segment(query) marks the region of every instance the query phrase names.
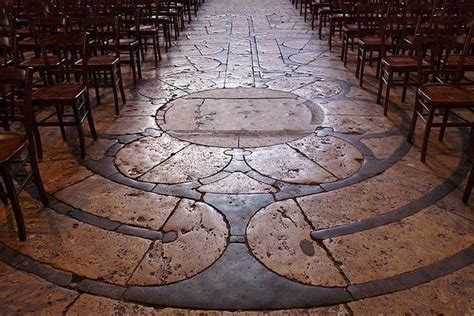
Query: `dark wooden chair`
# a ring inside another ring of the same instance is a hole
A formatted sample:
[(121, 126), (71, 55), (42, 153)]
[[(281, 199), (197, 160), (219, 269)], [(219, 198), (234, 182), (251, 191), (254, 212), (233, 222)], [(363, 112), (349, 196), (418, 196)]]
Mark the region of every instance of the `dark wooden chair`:
[(147, 51), (148, 41), (151, 40), (154, 56), (155, 67), (159, 66), (158, 65), (158, 61), (161, 60), (161, 56), (160, 45), (159, 40), (160, 22), (157, 15), (155, 14), (153, 4), (154, 0), (148, 0), (146, 3), (142, 4), (139, 26), (140, 40), (142, 41), (141, 46), (143, 50)]
[[(114, 98), (115, 110), (116, 115), (120, 114), (118, 91), (120, 92), (122, 103), (125, 104), (126, 100), (121, 70), (120, 60), (119, 33), (120, 17), (100, 16), (92, 16), (84, 19), (82, 23), (83, 31), (90, 33), (90, 41), (91, 49), (89, 49), (89, 54), (87, 64), (88, 80), (88, 86), (95, 89), (96, 98), (97, 104), (101, 103), (99, 88), (112, 88)], [(78, 66), (83, 66), (83, 60), (79, 60), (77, 63)], [(110, 46), (111, 41), (116, 45)]]
[[(379, 86), (377, 98), (377, 104), (381, 103), (383, 88), (385, 85), (384, 108), (384, 115), (387, 115), (390, 92), (392, 87), (397, 86), (403, 87), (401, 100), (405, 103), (407, 89), (410, 84), (409, 79), (410, 73), (417, 73), (418, 69), (418, 58), (414, 55), (415, 47), (409, 44), (404, 40), (407, 36), (415, 31), (421, 22), (421, 18), (411, 17), (388, 17), (383, 21), (381, 32), (381, 38), (382, 48), (381, 53), (382, 57), (381, 64), (381, 76), (379, 82)], [(402, 79), (394, 79), (397, 74), (402, 74)], [(417, 86), (417, 79), (411, 84)], [(389, 43), (389, 49), (385, 43)], [(423, 63), (427, 62), (423, 58)]]
[[(42, 54), (46, 68), (47, 85), (33, 93), (33, 104), (41, 109), (47, 107), (52, 109), (53, 113), (35, 123), (39, 126), (56, 126), (60, 128), (63, 140), (66, 140), (65, 126), (76, 126), (80, 145), (81, 157), (84, 160), (86, 155), (84, 134), (82, 126), (83, 122), (87, 119), (92, 137), (96, 140), (97, 136), (90, 106), (88, 88), (87, 55), (88, 47), (89, 43), (88, 34), (53, 34), (45, 36), (42, 40), (41, 46)], [(61, 60), (61, 65), (58, 69), (49, 65), (48, 56), (51, 53), (55, 54)], [(82, 59), (82, 66), (77, 68), (77, 62)], [(54, 82), (53, 78), (53, 73), (56, 79)], [(78, 48), (78, 43), (82, 44)]]
[[(142, 78), (141, 63), (141, 44), (139, 28), (140, 25), (141, 7), (116, 6), (117, 13), (120, 17), (120, 21), (119, 32), (120, 36), (119, 41), (119, 47), (122, 64), (126, 63), (129, 64), (132, 71), (133, 85), (136, 86), (137, 80)], [(111, 40), (109, 44), (112, 48), (116, 46), (115, 40)]]
[[(0, 133), (0, 171), (2, 182), (0, 185), (0, 196), (3, 203), (10, 204), (15, 218), (20, 241), (26, 241), (26, 231), (25, 224), (18, 198), (19, 194), (32, 179), (35, 182), (39, 195), (44, 206), (49, 205), (48, 197), (44, 189), (41, 177), (39, 172), (33, 137), (32, 128), (34, 123), (32, 109), (32, 73), (29, 69), (25, 70), (11, 69), (0, 69), (0, 107), (10, 107), (12, 101), (15, 105), (20, 103), (23, 115), (23, 123), (25, 133), (18, 133), (6, 131)], [(17, 100), (18, 95), (22, 96), (21, 100)], [(20, 180), (15, 186), (15, 179)], [(26, 165), (30, 165), (30, 168), (25, 168)]]
[[(357, 21), (359, 30), (360, 38), (358, 42), (358, 52), (356, 72), (356, 77), (359, 78), (359, 84), (362, 88), (365, 69), (365, 64), (375, 62), (377, 67), (376, 76), (378, 77), (380, 71), (380, 67), (382, 44), (380, 34), (380, 26), (389, 9), (389, 5), (385, 4), (370, 4), (366, 5), (360, 5), (357, 9)], [(388, 42), (384, 44), (388, 47)]]
[[(467, 120), (457, 115), (454, 110), (462, 108), (469, 109), (474, 105), (474, 92), (462, 86), (457, 84), (460, 80), (462, 73), (464, 58), (467, 54), (469, 50), (469, 46), (472, 35), (472, 26), (466, 39), (466, 43), (457, 68), (453, 73), (453, 70), (442, 66), (441, 60), (445, 60), (449, 58), (449, 54), (453, 51), (456, 46), (456, 36), (443, 35), (417, 36), (417, 50), (421, 52), (429, 48), (430, 63), (433, 80), (438, 81), (422, 85), (417, 91), (414, 111), (409, 132), (407, 138), (412, 143), (418, 117), (426, 124), (421, 153), (421, 161), (426, 162), (427, 150), (432, 127), (440, 127), (439, 140), (443, 140), (446, 128), (451, 127), (467, 127), (472, 129), (474, 126), (474, 122)], [(419, 73), (423, 74), (421, 57), (419, 63)], [(433, 121), (437, 116), (441, 117), (440, 121)], [(457, 120), (450, 120), (450, 116), (454, 116)]]

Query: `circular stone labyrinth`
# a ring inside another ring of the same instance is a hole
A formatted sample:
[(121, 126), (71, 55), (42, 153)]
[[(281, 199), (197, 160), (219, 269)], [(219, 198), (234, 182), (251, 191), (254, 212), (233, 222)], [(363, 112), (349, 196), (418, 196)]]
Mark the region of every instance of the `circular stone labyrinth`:
[(243, 88), (222, 89), (199, 92), (172, 101), (158, 112), (158, 125), (170, 135), (179, 139), (197, 144), (220, 147), (245, 148), (258, 147), (279, 144), (299, 139), (312, 133), (323, 121), (323, 112), (320, 107), (312, 102), (290, 93), (265, 89)]

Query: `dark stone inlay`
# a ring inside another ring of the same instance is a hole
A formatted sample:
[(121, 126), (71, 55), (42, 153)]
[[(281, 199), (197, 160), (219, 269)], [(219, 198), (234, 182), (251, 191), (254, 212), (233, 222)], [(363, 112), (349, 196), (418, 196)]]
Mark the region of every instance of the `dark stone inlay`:
[(201, 200), (202, 194), (195, 190), (202, 185), (197, 181), (195, 182), (191, 182), (179, 184), (170, 185), (164, 184), (157, 184), (152, 192), (159, 194), (168, 195), (196, 200)]
[(231, 236), (244, 236), (246, 233), (246, 227), (250, 219), (257, 211), (274, 202), (274, 197), (270, 194), (219, 194), (209, 193), (204, 195), (203, 200), (224, 214), (226, 219), (229, 223)]
[(117, 136), (119, 143), (124, 144), (129, 144), (143, 137), (143, 135), (141, 134), (124, 134), (126, 135), (121, 135)]
[(422, 284), (455, 272), (466, 266), (474, 263), (474, 246), (472, 246), (452, 256), (418, 269), (388, 278), (351, 286), (348, 289), (352, 294), (356, 300), (385, 294), (403, 290)]
[(420, 198), (392, 211), (385, 213), (363, 220), (343, 225), (318, 230), (311, 232), (311, 235), (314, 240), (322, 240), (341, 236), (348, 235), (386, 225), (396, 222), (415, 214), (441, 200), (454, 190), (463, 180), (471, 167), (462, 159), (449, 178), (428, 193), (424, 195)]
[(124, 146), (124, 144), (122, 143), (116, 143), (107, 150), (105, 154), (106, 157), (115, 157), (115, 156)]
[(244, 236), (230, 236), (229, 242), (232, 243), (246, 243), (246, 237)]
[(169, 243), (174, 241), (177, 240), (178, 236), (177, 232), (175, 231), (168, 231), (170, 232), (165, 232), (162, 239), (163, 243)]
[(161, 239), (163, 235), (162, 232), (153, 230), (147, 228), (128, 225), (92, 214), (75, 208), (60, 201), (56, 200), (56, 203), (50, 207), (50, 209), (61, 214), (69, 216), (75, 219), (90, 225), (102, 228), (103, 229), (127, 235), (134, 236), (146, 239), (155, 240)]
[(112, 157), (105, 157), (99, 160), (88, 160), (84, 161), (84, 165), (90, 169), (93, 173), (99, 174), (105, 177), (110, 177), (118, 172), (114, 164), (114, 158)]
[(72, 273), (56, 269), (48, 265), (40, 263), (28, 257), (17, 265), (17, 268), (30, 273), (34, 274), (43, 278), (55, 284), (65, 287), (69, 285), (72, 281), (73, 276)]
[(266, 309), (302, 308), (324, 305), (329, 305), (352, 301), (352, 297), (348, 291), (342, 288), (333, 288), (315, 287), (304, 285), (282, 278), (266, 269), (263, 265), (255, 261), (244, 244), (231, 242), (221, 258), (211, 267), (195, 277), (178, 283), (159, 287), (130, 287), (125, 291), (124, 298), (128, 300), (166, 306), (204, 309), (237, 310), (247, 309), (251, 310)]
[[(262, 309), (307, 308), (317, 306), (338, 304), (360, 299), (387, 294), (420, 285), (455, 272), (474, 263), (474, 245), (452, 256), (418, 269), (391, 277), (351, 286), (347, 288), (329, 288), (304, 285), (281, 277), (269, 271), (251, 257), (246, 245), (237, 241), (241, 236), (236, 236), (236, 241), (230, 244), (222, 256), (213, 266), (191, 279), (168, 285), (153, 287), (124, 287), (95, 280), (85, 279), (78, 275), (58, 270), (31, 258), (22, 256), (18, 251), (0, 242), (0, 260), (12, 266), (13, 258), (20, 257), (29, 262), (17, 264), (18, 269), (35, 274), (44, 279), (62, 286), (73, 286), (77, 281), (79, 290), (92, 294), (118, 299), (123, 298), (136, 302), (175, 307), (189, 307), (207, 309)], [(204, 287), (209, 291), (201, 291)], [(71, 283), (64, 285), (70, 279)]]
[(141, 227), (139, 227), (128, 225), (120, 225), (116, 230), (116, 232), (128, 235), (139, 237), (146, 239), (155, 240), (160, 240), (164, 237), (162, 232), (149, 229)]
[(78, 285), (79, 290), (92, 294), (104, 296), (117, 300), (121, 298), (126, 289), (126, 288), (120, 286), (92, 280), (88, 279), (83, 279)]
[(155, 189), (155, 184), (144, 182), (137, 181), (130, 178), (126, 177), (120, 173), (117, 173), (107, 178), (111, 180), (130, 187), (149, 192), (153, 190), (154, 187)]

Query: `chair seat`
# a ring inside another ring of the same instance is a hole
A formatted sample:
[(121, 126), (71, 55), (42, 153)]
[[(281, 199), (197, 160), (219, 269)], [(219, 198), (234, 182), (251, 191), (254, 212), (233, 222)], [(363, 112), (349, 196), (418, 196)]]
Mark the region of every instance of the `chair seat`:
[(36, 46), (36, 41), (31, 37), (27, 38), (26, 38), (18, 42), (18, 45), (21, 47), (27, 47)]
[[(89, 67), (102, 67), (100, 66), (106, 67), (110, 67), (118, 63), (120, 61), (117, 57), (109, 55), (106, 55), (102, 56), (93, 56), (89, 57), (88, 62), (87, 61)], [(84, 61), (80, 60), (75, 63), (78, 66), (82, 66), (83, 62)]]
[(139, 28), (139, 32), (142, 34), (156, 34), (159, 30), (159, 28), (155, 26), (149, 25), (145, 25), (147, 26), (140, 26)]
[(474, 92), (466, 89), (460, 86), (449, 84), (426, 84), (418, 90), (419, 94), (430, 103), (435, 103), (442, 106), (467, 106), (474, 105)]
[(345, 24), (343, 27), (343, 31), (349, 33), (359, 32), (360, 29), (358, 25), (356, 24)]
[[(464, 60), (463, 67), (464, 70), (473, 70), (474, 68), (474, 56), (466, 56)], [(451, 68), (457, 67), (460, 61), (460, 56), (458, 55), (449, 55), (448, 60), (447, 66)]]
[[(418, 61), (416, 57), (410, 56), (387, 56), (382, 58), (382, 64), (387, 67), (401, 69), (412, 69), (416, 70), (418, 66)], [(430, 65), (427, 61), (423, 60), (423, 66), (428, 66)]]
[(16, 31), (16, 33), (22, 37), (30, 36), (32, 33), (31, 29), (29, 28), (21, 28)]
[(86, 87), (82, 84), (66, 83), (43, 87), (33, 94), (33, 102), (49, 102), (53, 103), (56, 102), (61, 103), (65, 101), (72, 100), (77, 98), (86, 91)]
[(0, 132), (0, 164), (4, 163), (8, 161), (20, 151), (27, 143), (27, 139), (25, 135), (19, 134), (12, 132)]
[[(45, 65), (44, 58), (42, 57), (33, 57), (29, 59), (21, 63), (20, 62), (20, 67), (24, 68), (28, 67), (37, 68), (42, 68), (46, 67)], [(52, 56), (48, 57), (49, 65), (54, 67), (58, 67), (60, 65), (60, 61), (58, 57)]]
[[(371, 47), (379, 47), (382, 45), (382, 41), (380, 37), (365, 37), (360, 39), (359, 40), (359, 44), (360, 46)], [(390, 46), (390, 42), (386, 42), (385, 44), (387, 47)]]
[[(119, 39), (119, 44), (120, 48), (127, 48), (135, 46), (138, 46), (139, 44), (138, 40), (131, 38), (126, 38), (122, 39)], [(115, 40), (111, 40), (107, 43), (112, 47), (116, 46), (115, 45)]]

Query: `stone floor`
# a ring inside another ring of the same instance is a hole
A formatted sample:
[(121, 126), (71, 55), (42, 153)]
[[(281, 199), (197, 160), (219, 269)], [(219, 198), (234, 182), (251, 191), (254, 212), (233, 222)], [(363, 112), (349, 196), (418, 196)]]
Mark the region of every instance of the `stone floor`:
[[(45, 210), (31, 193), (21, 196), (29, 234), (27, 242), (18, 242), (14, 222), (8, 209), (0, 209), (0, 314), (113, 314), (216, 315), (237, 310), (239, 315), (264, 314), (320, 314), (324, 315), (417, 314), (474, 315), (474, 211), (460, 202), (468, 167), (462, 148), (466, 143), (464, 131), (450, 130), (444, 142), (430, 141), (427, 164), (420, 163), (420, 124), (413, 147), (404, 140), (413, 104), (413, 90), (402, 104), (399, 91), (393, 92), (388, 117), (383, 116), (381, 106), (375, 104), (376, 81), (373, 68), (368, 68), (363, 90), (354, 76), (355, 56), (352, 51), (347, 69), (339, 60), (340, 42), (329, 52), (326, 40), (320, 40), (287, 0), (206, 0), (197, 16), (155, 69), (149, 55), (139, 86), (127, 88), (127, 103), (115, 117), (110, 91), (104, 91), (104, 101), (93, 108), (100, 139), (87, 142), (88, 159), (80, 161), (72, 130), (69, 144), (62, 142), (57, 129), (42, 129), (45, 154), (40, 170), (53, 203)], [(125, 77), (130, 79), (130, 71), (124, 66)]]

